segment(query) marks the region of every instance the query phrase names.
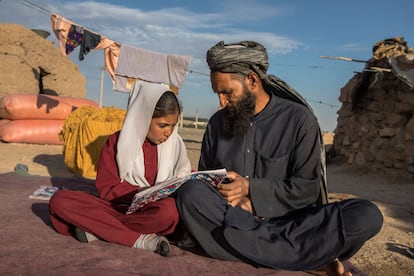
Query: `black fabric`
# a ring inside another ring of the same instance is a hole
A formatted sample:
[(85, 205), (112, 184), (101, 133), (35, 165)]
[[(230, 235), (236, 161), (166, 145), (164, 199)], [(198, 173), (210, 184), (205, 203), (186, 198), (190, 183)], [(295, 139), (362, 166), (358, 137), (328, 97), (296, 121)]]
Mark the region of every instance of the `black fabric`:
[(79, 60), (83, 60), (84, 59), (84, 55), (86, 55), (93, 49), (98, 45), (101, 39), (101, 36), (97, 34), (91, 32), (85, 29), (84, 28), (83, 36), (79, 53)]
[(368, 200), (358, 199), (360, 200), (348, 200), (340, 203), (342, 209), (343, 221), (346, 238), (343, 249), (339, 258), (341, 261), (351, 258), (362, 246), (366, 241), (377, 234), (381, 229), (383, 222), (383, 217), (377, 206)]
[(340, 213), (340, 209), (337, 204), (336, 204), (315, 207), (310, 207), (299, 210), (283, 217), (272, 219), (266, 222), (261, 222), (258, 227), (249, 231), (239, 229), (235, 226), (224, 229), (224, 235), (228, 243), (243, 256), (262, 266), (270, 267), (278, 269), (282, 268), (292, 270), (306, 270), (318, 268), (332, 261), (339, 256), (345, 239), (342, 224), (342, 219)]
[[(344, 261), (351, 257), (369, 239), (380, 231), (382, 224), (382, 216), (377, 206), (367, 200), (357, 199), (352, 199), (320, 206), (308, 207), (292, 212), (284, 216), (263, 221), (257, 219), (241, 208), (228, 205), (212, 186), (201, 180), (193, 180), (183, 185), (177, 192), (177, 205), (183, 222), (190, 233), (198, 233), (194, 237), (198, 243), (209, 256), (219, 259), (245, 262), (260, 267), (268, 267), (276, 269), (297, 270), (312, 270), (327, 264), (337, 258)], [(204, 200), (193, 200), (196, 198)]]
[[(279, 97), (293, 101), (303, 105), (307, 107), (315, 118), (317, 120), (314, 114), (312, 109), (305, 99), (296, 90), (291, 87), (285, 82), (277, 77), (273, 75), (268, 75), (263, 81), (263, 85), (265, 90), (269, 93), (273, 94)], [(322, 133), (322, 132), (318, 123), (319, 138), (320, 148), (320, 171), (321, 175), (320, 182), (320, 195), (318, 199), (318, 205), (327, 204), (328, 202), (327, 172), (326, 171), (326, 153)]]
[(275, 218), (265, 222), (260, 222), (258, 226), (250, 231), (239, 229), (235, 226), (224, 229), (224, 235), (229, 245), (242, 255), (259, 265), (278, 269), (299, 270), (309, 270), (318, 268), (336, 259), (345, 260), (351, 257), (370, 238), (380, 231), (382, 224), (382, 216), (378, 208), (372, 203), (366, 200), (358, 199), (351, 199), (322, 206), (304, 208), (281, 218)]
[(205, 252), (210, 256), (218, 259), (234, 261), (242, 261), (231, 253), (224, 247), (225, 239), (218, 233), (222, 233), (221, 226), (224, 220), (224, 215), (230, 206), (227, 203), (217, 192), (214, 187), (202, 180), (191, 180), (182, 186), (177, 192), (176, 204), (186, 229), (198, 243)]
[(222, 126), (222, 118), (224, 114), (221, 110), (210, 118), (203, 140), (199, 165), (199, 170), (223, 168), (249, 177), (249, 183), (250, 195), (256, 216), (271, 218), (282, 216), (291, 211), (317, 203), (320, 192), (320, 142), (317, 122), (308, 109), (302, 105), (272, 95), (269, 103), (264, 110), (254, 117), (246, 134), (247, 135), (229, 138), (224, 132)]

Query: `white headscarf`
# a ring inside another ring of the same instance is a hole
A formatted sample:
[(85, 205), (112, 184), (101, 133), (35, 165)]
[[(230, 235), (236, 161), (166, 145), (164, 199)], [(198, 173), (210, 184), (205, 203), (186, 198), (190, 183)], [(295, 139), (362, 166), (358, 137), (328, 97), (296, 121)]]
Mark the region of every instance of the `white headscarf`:
[[(136, 84), (129, 98), (127, 112), (120, 134), (117, 146), (117, 153), (116, 157), (121, 181), (127, 181), (128, 183), (142, 187), (146, 187), (150, 186), (145, 177), (144, 157), (142, 147), (147, 135), (156, 104), (164, 92), (169, 91), (168, 87), (162, 84), (151, 83), (139, 80)], [(163, 181), (175, 177), (183, 176), (191, 172), (191, 164), (187, 156), (186, 148), (182, 138), (178, 135), (176, 127), (170, 137), (163, 143), (157, 145), (158, 159), (158, 169), (156, 182)]]

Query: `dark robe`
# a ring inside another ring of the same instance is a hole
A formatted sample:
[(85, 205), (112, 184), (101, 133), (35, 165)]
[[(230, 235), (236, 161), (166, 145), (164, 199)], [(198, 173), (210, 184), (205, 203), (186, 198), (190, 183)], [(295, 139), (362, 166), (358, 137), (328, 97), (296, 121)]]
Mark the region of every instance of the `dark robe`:
[(225, 168), (229, 171), (234, 171), (243, 176), (248, 176), (250, 185), (250, 196), (255, 214), (261, 217), (270, 218), (282, 216), (291, 211), (315, 204), (320, 194), (320, 157), (319, 130), (317, 121), (308, 109), (304, 106), (272, 95), (270, 101), (263, 111), (256, 115), (252, 121), (246, 135), (242, 137), (226, 137), (222, 127), (222, 111), (217, 112), (210, 120), (204, 136), (199, 165), (199, 170), (221, 168)]
[(218, 111), (210, 120), (204, 136), (199, 166), (200, 170), (207, 169), (226, 168), (249, 178), (249, 192), (254, 215), (237, 206), (233, 208), (211, 185), (201, 180), (191, 180), (179, 189), (177, 195), (177, 206), (187, 230), (207, 254), (215, 258), (249, 263), (278, 269), (301, 270), (315, 269), (332, 261), (336, 258), (342, 260), (351, 257), (366, 241), (380, 230), (382, 223), (382, 216), (376, 205), (364, 200), (356, 199), (324, 205), (317, 204), (320, 196), (320, 161), (319, 126), (309, 109), (300, 104), (272, 95), (265, 109), (254, 117), (246, 134), (242, 137), (227, 137), (222, 128), (223, 111)]

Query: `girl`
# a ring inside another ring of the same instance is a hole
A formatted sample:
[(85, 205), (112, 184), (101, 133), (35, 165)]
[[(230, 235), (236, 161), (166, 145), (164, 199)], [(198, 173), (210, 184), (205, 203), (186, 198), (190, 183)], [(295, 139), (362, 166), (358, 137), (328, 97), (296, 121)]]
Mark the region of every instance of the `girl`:
[(60, 190), (50, 199), (50, 213), (53, 224), (58, 233), (65, 235), (72, 235), (82, 242), (88, 242), (99, 239), (141, 249), (154, 251), (165, 257), (169, 254), (169, 242), (164, 236), (170, 234), (174, 231), (179, 219), (174, 198), (169, 197), (149, 204), (132, 214), (126, 215), (125, 213), (134, 196), (138, 190), (154, 185), (154, 183), (190, 173), (191, 167), (182, 138), (178, 135), (176, 126), (180, 112), (180, 106), (174, 93), (167, 90), (164, 85), (139, 81), (130, 96), (126, 115), (121, 131), (110, 136), (102, 150), (97, 168), (96, 187), (99, 197), (80, 191)]

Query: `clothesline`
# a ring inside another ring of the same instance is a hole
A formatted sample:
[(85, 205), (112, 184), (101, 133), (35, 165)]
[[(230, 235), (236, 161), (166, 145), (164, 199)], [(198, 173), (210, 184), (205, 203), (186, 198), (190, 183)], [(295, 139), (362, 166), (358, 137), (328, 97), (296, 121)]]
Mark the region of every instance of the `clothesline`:
[[(150, 70), (140, 70), (140, 68), (135, 68), (140, 74), (134, 76), (127, 67), (136, 67), (128, 62), (129, 58), (125, 60), (121, 59), (121, 67), (128, 71), (130, 75), (120, 72), (116, 73), (121, 49), (123, 45), (100, 34), (71, 21), (28, 0), (20, 0), (21, 4), (31, 8), (36, 8), (42, 13), (51, 16), (52, 28), (55, 34), (58, 39), (62, 55), (69, 55), (77, 46), (81, 46), (82, 42), (85, 44), (85, 40), (90, 39), (88, 48), (83, 47), (80, 51), (80, 61), (92, 49), (99, 50), (103, 49), (105, 58), (105, 67), (112, 80), (114, 85), (113, 89), (119, 91), (128, 92), (132, 89), (134, 82), (140, 79), (157, 82), (163, 82), (161, 78), (153, 79), (160, 71), (154, 72)], [(209, 76), (209, 74), (188, 69), (191, 57), (187, 56), (170, 55), (124, 45), (129, 49), (131, 54), (137, 51), (141, 54), (148, 55), (162, 56), (166, 62), (164, 65), (168, 64), (168, 57), (180, 57), (186, 57), (187, 61), (179, 65), (185, 70), (180, 70), (180, 78), (174, 84), (168, 83), (169, 77), (165, 78), (163, 81), (170, 85), (170, 89), (177, 93), (185, 76), (189, 73), (197, 74), (203, 76)], [(137, 64), (141, 67), (154, 68), (154, 59), (150, 59), (147, 64)], [(316, 100), (306, 99), (307, 101), (325, 105), (332, 107), (339, 107), (335, 105)], [(168, 66), (163, 66), (167, 69), (165, 73), (174, 68), (168, 68)], [(69, 46), (67, 44), (69, 37)]]
[(50, 17), (52, 29), (58, 39), (62, 56), (69, 55), (76, 47), (80, 46), (79, 59), (83, 60), (84, 56), (92, 49), (99, 50), (104, 50), (104, 55), (105, 67), (111, 78), (113, 83), (113, 89), (118, 91), (129, 92), (132, 90), (134, 83), (138, 80), (167, 84), (171, 90), (177, 93), (181, 87), (189, 67), (191, 60), (190, 56), (167, 54), (144, 49), (129, 45), (119, 43), (95, 32), (90, 31), (86, 28), (65, 18), (62, 16), (52, 12)]
[[(129, 67), (135, 67), (135, 72), (138, 72), (143, 65), (138, 63), (130, 64), (131, 59), (127, 58), (123, 62), (122, 59), (120, 65), (115, 65), (120, 73), (125, 71), (126, 75), (120, 75), (119, 73), (115, 79), (115, 84), (114, 89), (121, 91), (131, 91), (133, 82), (131, 84), (131, 78), (126, 77), (129, 69), (130, 76), (134, 74), (130, 72)], [(182, 80), (183, 80), (187, 73), (193, 73), (208, 77), (210, 75), (205, 73), (199, 72), (192, 70), (187, 70), (190, 62), (190, 57), (186, 57), (189, 59), (186, 61), (180, 58), (176, 61), (185, 63), (184, 68), (181, 72), (181, 76)], [(156, 72), (154, 71), (148, 70), (145, 72), (141, 72), (147, 77), (142, 79), (149, 79), (149, 80), (160, 73), (160, 68), (164, 68), (162, 67), (154, 66), (154, 61), (157, 58), (149, 60), (146, 64), (152, 68), (157, 68)], [(141, 57), (145, 57), (149, 54), (156, 53), (148, 50), (141, 49), (137, 50), (125, 45), (122, 49), (124, 49), (129, 52), (129, 57), (134, 56), (138, 50), (140, 54), (142, 54)], [(320, 104), (326, 105), (332, 107), (337, 107), (339, 106), (319, 101), (307, 99), (307, 101)], [(180, 86), (175, 86), (170, 84), (170, 88), (177, 93)], [(133, 58), (133, 61), (139, 58)], [(171, 62), (167, 62), (166, 64), (171, 64)], [(116, 56), (120, 55), (117, 52)], [(160, 80), (157, 78), (156, 82)]]
[(189, 56), (166, 54), (123, 44), (108, 38), (105, 36), (93, 31), (58, 14), (48, 10), (28, 0), (20, 0), (20, 3), (28, 7), (38, 9), (41, 13), (50, 15), (51, 25), (52, 29), (58, 40), (61, 53), (64, 56), (70, 55), (76, 47), (80, 46), (79, 56), (79, 60), (83, 60), (85, 56), (92, 50), (104, 50), (104, 56), (105, 68), (113, 82), (113, 89), (125, 92), (130, 92), (134, 84), (137, 80), (141, 80), (167, 84), (176, 94), (181, 87), (184, 79), (187, 74), (189, 65), (191, 61), (191, 57)]
[(38, 11), (46, 15), (50, 15), (51, 13), (52, 12), (36, 4), (31, 2), (32, 1), (24, 0), (20, 0), (20, 2), (21, 4), (31, 8), (36, 8), (40, 10)]

